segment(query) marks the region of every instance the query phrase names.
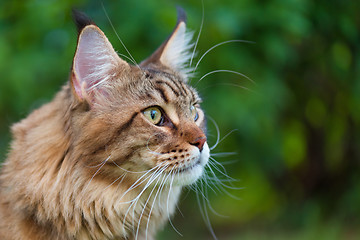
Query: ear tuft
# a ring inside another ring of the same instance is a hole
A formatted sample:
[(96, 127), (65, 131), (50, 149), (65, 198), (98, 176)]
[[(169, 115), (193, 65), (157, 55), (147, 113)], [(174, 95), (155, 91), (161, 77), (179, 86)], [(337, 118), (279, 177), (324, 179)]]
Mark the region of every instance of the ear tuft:
[(83, 29), (84, 28), (89, 25), (96, 25), (87, 15), (82, 12), (75, 9), (73, 9), (72, 12), (73, 19), (78, 31), (79, 34)]
[(141, 65), (145, 66), (152, 63), (159, 63), (159, 62), (163, 65), (173, 69), (181, 74), (184, 78), (185, 81), (192, 69), (188, 66), (191, 56), (191, 51), (190, 51), (193, 46), (191, 43), (193, 33), (186, 31), (186, 16), (185, 12), (181, 7), (177, 7), (178, 17), (176, 26), (172, 33), (166, 41), (147, 59), (142, 62)]
[(177, 11), (177, 23), (182, 22), (187, 23), (187, 18), (185, 10), (182, 7), (178, 6), (176, 7)]
[(174, 31), (164, 48), (160, 58), (160, 62), (165, 65), (175, 69), (176, 70), (185, 75), (188, 75), (191, 70), (188, 65), (191, 57), (191, 50), (194, 44), (191, 44), (192, 36), (193, 36), (192, 32), (186, 32), (186, 25), (184, 21), (179, 21)]

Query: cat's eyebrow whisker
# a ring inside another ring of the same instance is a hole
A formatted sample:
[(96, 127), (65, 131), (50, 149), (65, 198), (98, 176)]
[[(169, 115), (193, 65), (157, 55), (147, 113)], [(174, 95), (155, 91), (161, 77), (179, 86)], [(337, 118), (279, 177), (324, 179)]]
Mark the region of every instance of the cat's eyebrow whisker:
[[(201, 23), (198, 35), (197, 36), (197, 37), (194, 47), (190, 61), (189, 66), (191, 69), (192, 62), (195, 55), (196, 49), (199, 41), (203, 26), (204, 22), (204, 4), (203, 0), (201, 0), (202, 6), (202, 16)], [(192, 70), (195, 72), (196, 69)]]
[(111, 26), (111, 27), (116, 35), (121, 44), (129, 55), (132, 60), (131, 62), (140, 69), (141, 69), (140, 67), (135, 60), (125, 45), (121, 39), (114, 26), (110, 18), (109, 17), (104, 5), (102, 1), (101, 5), (102, 3), (102, 8)]
[[(196, 83), (197, 84), (206, 77), (210, 75), (215, 73), (219, 73), (223, 72), (235, 74), (240, 76), (243, 77), (248, 80), (254, 84), (256, 84), (256, 82), (254, 81), (249, 77), (242, 73), (236, 71), (224, 69), (217, 69), (219, 70), (214, 70), (203, 75)], [(243, 88), (245, 88), (244, 86)]]
[(199, 92), (201, 92), (206, 89), (211, 87), (220, 86), (231, 86), (243, 89), (244, 90), (248, 91), (255, 94), (260, 95), (258, 91), (255, 91), (241, 85), (232, 83), (228, 83), (222, 82), (223, 83), (212, 84), (202, 88), (198, 89)]
[(233, 39), (235, 40), (229, 40), (221, 42), (217, 44), (216, 44), (210, 48), (201, 56), (196, 65), (194, 69), (194, 73), (195, 72), (198, 66), (202, 60), (209, 52), (218, 47), (225, 44), (237, 42), (244, 43), (248, 43), (253, 44), (256, 42), (244, 40)]
[(135, 65), (137, 65), (137, 63), (133, 61), (133, 59), (124, 54), (122, 54), (116, 51), (117, 54), (122, 57), (127, 59)]

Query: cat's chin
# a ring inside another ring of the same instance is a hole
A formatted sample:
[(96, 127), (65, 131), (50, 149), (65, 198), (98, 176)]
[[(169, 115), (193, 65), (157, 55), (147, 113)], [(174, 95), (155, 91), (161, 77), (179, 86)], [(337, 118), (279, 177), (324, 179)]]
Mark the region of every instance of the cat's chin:
[(203, 175), (204, 169), (204, 168), (208, 162), (209, 157), (210, 155), (210, 151), (207, 143), (205, 143), (202, 151), (197, 161), (194, 162), (194, 164), (182, 169), (175, 175), (174, 176), (173, 180), (171, 180), (173, 185), (179, 186), (183, 186), (190, 185), (196, 182)]

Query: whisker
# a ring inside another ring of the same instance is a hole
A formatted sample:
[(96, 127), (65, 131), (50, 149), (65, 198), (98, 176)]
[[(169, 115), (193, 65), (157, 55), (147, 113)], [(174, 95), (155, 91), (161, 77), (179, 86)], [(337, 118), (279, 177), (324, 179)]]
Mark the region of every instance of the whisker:
[(217, 140), (217, 144), (211, 147), (210, 150), (214, 150), (212, 149), (216, 148), (216, 146), (220, 143), (227, 137), (232, 133), (236, 131), (238, 131), (238, 129), (234, 129), (232, 130), (223, 137), (223, 138), (218, 141)]
[(195, 72), (198, 66), (202, 60), (209, 52), (218, 47), (225, 44), (237, 42), (244, 43), (248, 43), (253, 44), (256, 42), (244, 40), (238, 40), (234, 39), (236, 40), (229, 40), (222, 42), (219, 43), (215, 45), (210, 48), (201, 56), (196, 65), (194, 69)]
[(112, 156), (110, 155), (101, 165), (93, 175), (88, 183), (85, 188), (86, 190), (87, 188), (90, 184), (93, 179), (101, 169), (106, 163), (110, 158)]
[[(194, 47), (190, 61), (190, 64), (189, 65), (191, 69), (192, 62), (195, 55), (196, 49), (199, 41), (203, 26), (204, 20), (204, 4), (203, 0), (201, 0), (202, 6), (202, 18), (200, 27)], [(195, 73), (195, 70), (194, 71)]]
[[(137, 179), (129, 188), (125, 191), (120, 199), (124, 197), (128, 192), (140, 185), (145, 181), (152, 176), (152, 174), (156, 173), (158, 167), (159, 168), (162, 166), (155, 166), (155, 167), (149, 170), (144, 174)], [(142, 178), (153, 170), (156, 169), (156, 171), (149, 176), (142, 180), (141, 180)]]
[[(149, 196), (146, 201), (142, 210), (139, 218), (137, 230), (135, 235), (135, 239), (138, 239), (138, 235), (141, 223), (142, 218), (148, 203), (151, 198), (151, 197), (153, 193), (156, 188), (157, 187), (153, 187), (153, 188), (150, 193)], [(161, 177), (160, 177), (162, 172), (161, 172), (156, 176), (155, 180), (157, 177), (158, 179), (155, 184), (156, 186), (158, 183), (161, 179)], [(148, 218), (150, 219), (150, 215), (151, 215), (149, 212)], [(156, 197), (155, 195), (154, 202), (155, 202)], [(146, 240), (147, 238), (147, 231), (146, 233)]]
[(216, 130), (217, 136), (217, 138), (215, 144), (211, 147), (210, 148), (212, 151), (217, 146), (220, 140), (220, 130), (217, 123), (216, 122), (212, 117), (208, 116), (207, 115), (208, 119), (210, 119), (214, 126)]
[(119, 182), (121, 183), (125, 177), (126, 173), (122, 175), (115, 180), (109, 185), (105, 188), (102, 190), (104, 191), (114, 184), (116, 182), (121, 178), (123, 179)]
[[(145, 186), (140, 192), (133, 200), (132, 200), (128, 202), (132, 202), (131, 203), (126, 212), (124, 216), (123, 225), (125, 225), (125, 221), (128, 214), (132, 206), (133, 208), (133, 214), (134, 216), (134, 212), (136, 205), (138, 202), (141, 196), (145, 191), (157, 177), (155, 176), (159, 175), (157, 174), (167, 167), (166, 165), (162, 168), (158, 169), (150, 175), (150, 179)], [(133, 229), (134, 227), (134, 217), (133, 219)]]
[[(223, 157), (235, 155), (238, 153), (236, 152), (221, 152), (217, 153), (210, 153), (210, 156), (219, 157)], [(233, 162), (235, 162), (234, 160)]]
[[(212, 74), (217, 73), (223, 72), (235, 74), (243, 77), (248, 80), (254, 84), (256, 84), (251, 78), (242, 73), (236, 71), (224, 69), (217, 69), (219, 70), (215, 70), (207, 73), (202, 76), (196, 83), (196, 85), (202, 80), (206, 77)], [(244, 87), (243, 87), (239, 85), (239, 87), (246, 88)]]
[[(170, 173), (165, 176), (163, 176), (163, 179), (159, 186), (154, 198), (153, 203), (150, 209), (150, 211), (148, 215), (148, 219), (146, 227), (145, 236), (146, 236), (145, 239), (147, 240), (147, 236), (149, 224), (150, 220), (154, 205), (155, 205), (156, 199), (160, 191), (161, 192), (163, 188), (164, 187), (167, 180), (170, 175)], [(159, 200), (160, 202), (160, 198), (159, 196)]]
[[(227, 185), (220, 181), (216, 181), (216, 185), (217, 183), (218, 185), (221, 189), (221, 191), (222, 191), (231, 197), (237, 200), (241, 200), (239, 198), (228, 192), (225, 188), (237, 190), (242, 189), (243, 188), (238, 188), (230, 186)], [(217, 178), (217, 177), (215, 173), (210, 166), (208, 166), (211, 172), (215, 179)]]
[[(207, 207), (209, 208), (211, 212), (220, 217), (227, 218), (230, 216), (226, 216), (217, 212), (212, 206), (208, 198), (207, 196), (207, 200), (206, 198)], [(211, 189), (210, 185), (208, 183), (206, 178), (204, 178), (204, 182), (207, 187)], [(204, 189), (205, 195), (208, 196), (208, 189), (205, 187)], [(216, 185), (214, 185), (217, 189), (218, 189)], [(215, 190), (214, 193), (216, 194)]]
[(129, 173), (139, 173), (143, 173), (149, 171), (149, 170), (140, 171), (136, 171), (136, 172), (135, 171), (131, 171), (121, 167), (114, 161), (112, 161), (114, 165), (120, 169)]
[(178, 169), (175, 169), (175, 173), (173, 173), (174, 167), (173, 167), (170, 172), (172, 173), (172, 178), (170, 184), (169, 190), (167, 198), (167, 209), (168, 219), (171, 226), (174, 230), (175, 232), (181, 236), (183, 236), (177, 229), (174, 225), (172, 221), (171, 222), (171, 218), (169, 212), (169, 205), (170, 195), (173, 184), (174, 179), (177, 173)]
[(257, 95), (259, 95), (261, 94), (257, 91), (251, 90), (251, 89), (238, 84), (231, 83), (227, 83), (221, 82), (223, 83), (210, 84), (204, 87), (200, 88), (198, 88), (198, 91), (201, 92), (206, 89), (213, 87), (220, 86), (230, 86), (240, 88), (247, 91)]
[(85, 167), (91, 168), (95, 168), (100, 166), (104, 164), (104, 162), (105, 164), (108, 159), (105, 159), (105, 160), (98, 164), (93, 166), (87, 166)]
[[(215, 158), (210, 157), (209, 160), (210, 160), (208, 165), (207, 165), (208, 167), (210, 163), (218, 172), (224, 176), (229, 179), (231, 179), (235, 181), (235, 179), (231, 178), (226, 172), (225, 168), (221, 165), (223, 164), (221, 164), (214, 159)], [(219, 165), (223, 170), (223, 171), (218, 167)]]
[(126, 51), (129, 55), (132, 60), (131, 62), (135, 65), (140, 69), (141, 69), (140, 67), (135, 60), (125, 45), (121, 39), (114, 26), (113, 25), (113, 24), (110, 18), (109, 17), (104, 5), (103, 2), (101, 2), (102, 6), (102, 8), (112, 28), (120, 42)]
[(133, 59), (128, 56), (124, 54), (122, 54), (116, 51), (117, 54), (122, 57), (125, 58), (131, 62), (135, 65), (137, 64), (133, 62)]
[(203, 196), (202, 200), (203, 206), (201, 205), (200, 198), (198, 194), (196, 194), (199, 207), (200, 210), (201, 208), (201, 214), (205, 222), (205, 223), (209, 230), (212, 236), (215, 240), (217, 240), (217, 238), (211, 224), (208, 213), (206, 207), (206, 198), (204, 195), (203, 191), (204, 187), (201, 181), (200, 188), (198, 189), (202, 196)]

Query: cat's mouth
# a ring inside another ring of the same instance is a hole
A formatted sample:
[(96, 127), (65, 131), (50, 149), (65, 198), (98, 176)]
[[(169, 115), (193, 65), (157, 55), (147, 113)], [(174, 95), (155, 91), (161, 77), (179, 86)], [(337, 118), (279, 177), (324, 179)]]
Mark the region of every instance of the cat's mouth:
[(177, 171), (177, 173), (181, 173), (186, 172), (191, 170), (195, 167), (199, 165), (200, 165), (201, 161), (200, 157), (194, 164), (186, 167), (185, 168), (181, 168), (181, 169)]

